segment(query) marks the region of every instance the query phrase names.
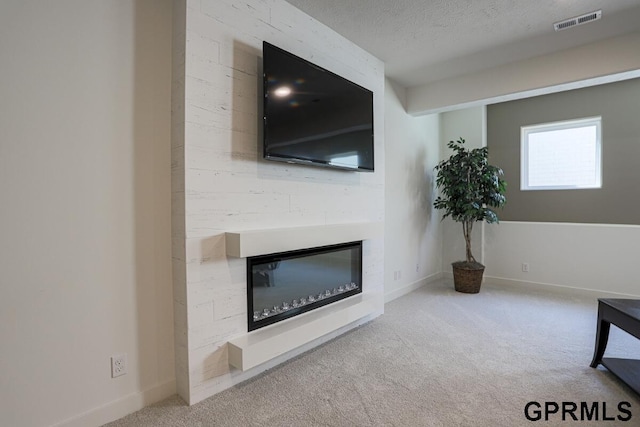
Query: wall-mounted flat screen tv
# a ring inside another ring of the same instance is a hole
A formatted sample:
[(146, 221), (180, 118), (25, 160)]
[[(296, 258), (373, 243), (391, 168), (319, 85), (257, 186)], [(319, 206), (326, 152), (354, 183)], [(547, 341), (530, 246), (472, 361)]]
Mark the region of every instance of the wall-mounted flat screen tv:
[(263, 46), (264, 98), (264, 131), (263, 158), (272, 160), (321, 166), (357, 171), (374, 172), (373, 96), (373, 92), (329, 71), (264, 41)]

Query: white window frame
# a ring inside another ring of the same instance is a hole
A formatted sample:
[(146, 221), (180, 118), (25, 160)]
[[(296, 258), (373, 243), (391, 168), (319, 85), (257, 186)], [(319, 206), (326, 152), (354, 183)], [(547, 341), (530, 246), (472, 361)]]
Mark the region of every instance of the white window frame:
[[(552, 190), (585, 189), (602, 188), (602, 157), (601, 116), (593, 117), (571, 120), (547, 123), (525, 126), (521, 126), (521, 145), (520, 149), (521, 167), (521, 190), (527, 191), (536, 190)], [(594, 174), (595, 172), (595, 181), (593, 185), (557, 185), (531, 186), (528, 181), (529, 175), (529, 135), (543, 131), (550, 131), (577, 128), (596, 125), (596, 144), (595, 151), (596, 160)]]

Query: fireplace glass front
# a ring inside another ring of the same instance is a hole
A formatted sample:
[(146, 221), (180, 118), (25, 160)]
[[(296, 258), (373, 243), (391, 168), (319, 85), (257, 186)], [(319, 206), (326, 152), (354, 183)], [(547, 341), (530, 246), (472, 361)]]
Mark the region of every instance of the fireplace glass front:
[(348, 243), (247, 258), (248, 304), (248, 319), (249, 331), (257, 329), (356, 294), (362, 292), (362, 241)]

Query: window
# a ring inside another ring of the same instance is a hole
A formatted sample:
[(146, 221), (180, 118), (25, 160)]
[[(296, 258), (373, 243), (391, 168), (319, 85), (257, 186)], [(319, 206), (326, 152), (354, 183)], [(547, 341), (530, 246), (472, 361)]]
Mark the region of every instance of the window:
[(601, 175), (601, 117), (595, 117), (582, 119), (526, 126), (521, 127), (521, 190), (548, 190), (571, 189), (600, 188), (602, 180)]

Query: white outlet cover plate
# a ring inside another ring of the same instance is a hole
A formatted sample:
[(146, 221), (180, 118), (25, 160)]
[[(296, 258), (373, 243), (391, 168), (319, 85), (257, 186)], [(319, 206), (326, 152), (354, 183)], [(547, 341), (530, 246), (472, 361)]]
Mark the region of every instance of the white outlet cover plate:
[(122, 355), (112, 356), (111, 359), (111, 370), (112, 378), (115, 378), (127, 374), (127, 354), (120, 354)]

